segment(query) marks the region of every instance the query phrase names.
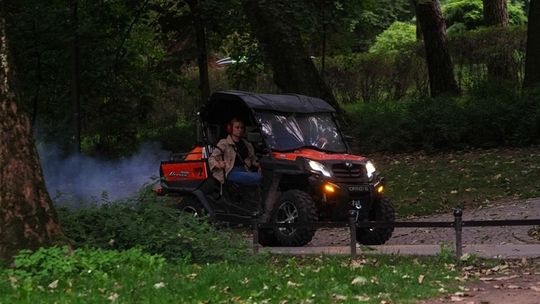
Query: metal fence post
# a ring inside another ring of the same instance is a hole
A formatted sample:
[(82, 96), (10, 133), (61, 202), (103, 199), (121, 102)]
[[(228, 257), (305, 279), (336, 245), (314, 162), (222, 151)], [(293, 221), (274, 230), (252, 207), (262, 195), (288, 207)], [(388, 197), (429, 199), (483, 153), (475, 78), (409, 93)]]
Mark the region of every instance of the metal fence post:
[(350, 244), (351, 256), (352, 258), (356, 258), (357, 254), (356, 249), (356, 222), (356, 211), (354, 210), (350, 210), (349, 215), (349, 225), (351, 237), (350, 238)]
[(455, 243), (456, 249), (456, 257), (457, 259), (461, 258), (462, 254), (462, 217), (463, 211), (459, 208), (455, 208), (453, 213), (454, 215), (454, 225), (456, 236), (456, 245)]
[(256, 254), (259, 252), (259, 230), (258, 215), (256, 214), (254, 214), (252, 218), (253, 239), (253, 245), (252, 243), (253, 249), (253, 253)]

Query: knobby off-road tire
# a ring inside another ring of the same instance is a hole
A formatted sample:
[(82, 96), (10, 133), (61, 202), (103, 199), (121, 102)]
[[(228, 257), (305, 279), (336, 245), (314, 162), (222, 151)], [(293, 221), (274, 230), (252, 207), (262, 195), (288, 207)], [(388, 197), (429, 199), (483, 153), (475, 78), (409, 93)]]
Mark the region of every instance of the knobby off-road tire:
[(262, 246), (270, 246), (268, 247), (280, 245), (273, 230), (272, 229), (268, 229), (264, 228), (266, 229), (259, 229), (259, 244)]
[[(308, 193), (298, 190), (288, 190), (281, 195), (275, 205), (275, 207), (272, 213), (272, 223), (311, 223), (316, 222), (318, 218), (315, 203), (312, 198)], [(273, 229), (274, 235), (278, 245), (287, 246), (303, 246), (311, 241), (315, 233), (315, 228), (308, 227), (292, 228), (279, 228), (277, 227)]]
[(196, 197), (192, 196), (184, 196), (176, 206), (177, 209), (183, 212), (191, 214), (192, 216), (197, 218), (201, 218), (207, 215), (206, 209), (202, 206)]
[[(393, 225), (392, 227), (361, 227), (357, 228), (357, 242), (361, 244), (368, 245), (379, 245), (383, 244), (390, 239), (394, 229)], [(368, 221), (395, 222), (395, 213), (393, 205), (391, 201), (386, 199), (382, 199), (375, 203), (370, 212)]]

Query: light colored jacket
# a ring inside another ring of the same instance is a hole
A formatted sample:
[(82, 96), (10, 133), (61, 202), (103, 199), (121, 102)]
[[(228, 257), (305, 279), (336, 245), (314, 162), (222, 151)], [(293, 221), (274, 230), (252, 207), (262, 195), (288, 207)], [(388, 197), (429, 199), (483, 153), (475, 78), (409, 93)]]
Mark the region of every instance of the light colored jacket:
[[(212, 153), (208, 160), (210, 168), (214, 177), (222, 183), (226, 182), (225, 181), (224, 174), (224, 170), (216, 167), (218, 161), (225, 160), (225, 173), (227, 176), (234, 166), (236, 155), (235, 144), (230, 134), (225, 138), (220, 140), (216, 146), (220, 148), (214, 148)], [(256, 163), (256, 158), (253, 146), (246, 139), (241, 139), (245, 144), (247, 148), (248, 152), (248, 157), (244, 160), (244, 164), (247, 169)]]

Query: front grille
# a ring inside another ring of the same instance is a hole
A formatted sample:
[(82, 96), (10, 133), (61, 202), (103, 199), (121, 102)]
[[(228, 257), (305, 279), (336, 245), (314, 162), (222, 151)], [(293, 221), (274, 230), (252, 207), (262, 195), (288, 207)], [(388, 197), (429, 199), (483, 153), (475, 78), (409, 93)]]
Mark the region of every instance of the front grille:
[(363, 182), (367, 181), (367, 177), (364, 165), (358, 164), (352, 164), (348, 166), (344, 163), (339, 163), (337, 164), (333, 164), (331, 168), (335, 178), (337, 182), (354, 183)]

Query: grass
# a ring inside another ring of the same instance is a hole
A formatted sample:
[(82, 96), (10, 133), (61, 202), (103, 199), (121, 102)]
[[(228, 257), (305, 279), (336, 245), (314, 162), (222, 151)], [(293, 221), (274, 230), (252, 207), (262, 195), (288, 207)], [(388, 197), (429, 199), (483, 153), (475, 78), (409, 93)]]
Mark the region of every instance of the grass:
[(346, 257), (307, 257), (299, 258), (264, 256), (266, 258), (253, 263), (238, 264), (226, 262), (207, 264), (170, 263), (160, 267), (133, 266), (127, 263), (120, 263), (111, 271), (93, 277), (84, 272), (61, 277), (51, 277), (38, 284), (14, 287), (20, 284), (15, 277), (0, 273), (0, 303), (189, 303), (380, 303), (384, 301), (395, 303), (414, 303), (417, 299), (432, 297), (456, 287), (456, 272), (453, 265), (447, 263), (439, 257), (427, 258), (407, 258), (392, 256), (365, 257), (360, 259), (352, 260)]
[(399, 215), (403, 217), (417, 215), (423, 215), (449, 211), (455, 207), (473, 208), (497, 200), (507, 200), (540, 197), (540, 185), (536, 182), (540, 177), (540, 147), (535, 147), (523, 148), (458, 151), (458, 152), (429, 154), (423, 153), (386, 155), (382, 154), (369, 156), (375, 161), (387, 182), (386, 195), (394, 201)]

